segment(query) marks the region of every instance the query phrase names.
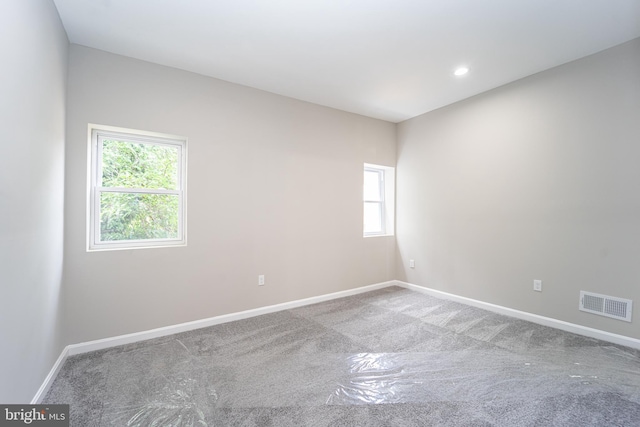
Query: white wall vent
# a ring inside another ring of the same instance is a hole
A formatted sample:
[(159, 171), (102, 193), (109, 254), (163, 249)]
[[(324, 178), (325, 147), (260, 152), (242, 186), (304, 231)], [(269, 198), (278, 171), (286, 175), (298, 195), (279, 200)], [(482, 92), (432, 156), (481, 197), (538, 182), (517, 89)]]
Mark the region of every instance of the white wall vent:
[(580, 291), (580, 299), (579, 310), (608, 317), (631, 322), (632, 308), (632, 302), (631, 300), (603, 295), (584, 291)]

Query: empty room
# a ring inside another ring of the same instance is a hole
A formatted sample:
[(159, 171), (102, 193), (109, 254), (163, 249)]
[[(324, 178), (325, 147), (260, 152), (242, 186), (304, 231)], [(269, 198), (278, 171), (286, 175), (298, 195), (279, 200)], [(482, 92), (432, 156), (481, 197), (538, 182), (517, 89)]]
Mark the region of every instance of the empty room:
[(0, 425), (163, 426), (640, 426), (640, 3), (636, 0), (393, 0), (1, 0), (0, 5), (0, 145), (0, 343)]

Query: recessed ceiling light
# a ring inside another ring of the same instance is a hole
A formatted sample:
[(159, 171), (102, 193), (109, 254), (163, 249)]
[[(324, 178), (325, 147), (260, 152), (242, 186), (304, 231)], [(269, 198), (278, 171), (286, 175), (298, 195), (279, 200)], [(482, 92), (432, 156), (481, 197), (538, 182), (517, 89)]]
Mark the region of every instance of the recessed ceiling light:
[(468, 73), (469, 72), (469, 68), (465, 67), (459, 67), (454, 71), (454, 75), (457, 76), (462, 76)]

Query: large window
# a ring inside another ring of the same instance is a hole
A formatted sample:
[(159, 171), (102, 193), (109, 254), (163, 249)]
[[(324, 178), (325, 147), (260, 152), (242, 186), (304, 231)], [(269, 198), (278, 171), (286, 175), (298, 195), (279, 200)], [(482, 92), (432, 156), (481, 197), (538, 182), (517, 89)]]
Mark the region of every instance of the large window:
[(394, 231), (394, 168), (390, 167), (368, 164), (364, 164), (363, 199), (364, 204), (363, 209), (364, 236), (370, 236), (393, 235)]
[(88, 230), (88, 250), (136, 248), (181, 245), (186, 244), (186, 138), (96, 125), (90, 127), (90, 184)]

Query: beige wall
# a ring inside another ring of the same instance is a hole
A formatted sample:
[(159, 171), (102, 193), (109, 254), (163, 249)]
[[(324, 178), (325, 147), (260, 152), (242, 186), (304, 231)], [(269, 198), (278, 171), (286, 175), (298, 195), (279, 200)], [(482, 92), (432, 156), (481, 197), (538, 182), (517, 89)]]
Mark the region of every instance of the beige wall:
[(68, 41), (53, 2), (49, 0), (2, 0), (0, 4), (0, 56), (2, 60), (0, 81), (0, 215), (0, 403), (23, 403), (31, 401), (62, 349), (59, 339), (58, 307), (62, 269), (64, 174), (64, 121)]
[[(398, 128), (397, 199), (397, 277), (419, 285), (640, 339), (640, 132), (640, 38), (636, 40), (401, 123)], [(633, 324), (577, 311), (580, 289), (635, 300)], [(532, 291), (532, 279), (543, 279), (543, 293)], [(415, 269), (408, 268), (409, 258), (416, 261)]]
[[(123, 334), (349, 289), (392, 279), (395, 273), (395, 242), (394, 237), (362, 238), (362, 168), (364, 162), (395, 165), (395, 125), (283, 97), (191, 73), (72, 45), (70, 54), (67, 126), (64, 284), (67, 344)], [(179, 248), (98, 252), (86, 253), (87, 123), (101, 124), (188, 136), (188, 246)], [(266, 286), (257, 287), (258, 274), (266, 275)]]
[[(0, 84), (0, 139), (5, 155), (0, 156), (0, 288), (4, 305), (0, 313), (0, 402), (30, 401), (64, 345), (159, 327), (357, 287), (395, 278), (496, 304), (639, 338), (640, 272), (640, 200), (638, 196), (640, 145), (640, 39), (402, 123), (398, 126), (185, 72), (74, 45), (70, 50), (68, 94), (65, 102), (68, 42), (54, 6), (50, 0), (0, 1), (0, 54), (6, 59)], [(188, 136), (188, 247), (86, 253), (87, 123), (94, 123)], [(363, 162), (394, 166), (397, 129), (397, 244), (394, 237), (362, 238), (361, 180)], [(636, 301), (632, 324), (581, 313), (577, 309), (580, 288)], [(531, 291), (533, 278), (545, 281), (542, 294)], [(266, 286), (257, 287), (257, 274), (266, 274)], [(416, 259), (416, 269), (408, 269), (408, 259)]]

